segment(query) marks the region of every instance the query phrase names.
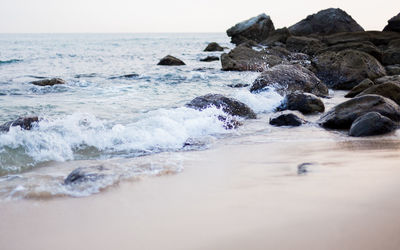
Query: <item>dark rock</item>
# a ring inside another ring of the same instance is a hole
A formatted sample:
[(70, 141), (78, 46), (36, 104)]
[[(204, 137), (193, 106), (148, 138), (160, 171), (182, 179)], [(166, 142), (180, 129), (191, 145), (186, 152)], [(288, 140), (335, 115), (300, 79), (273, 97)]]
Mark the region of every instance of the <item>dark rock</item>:
[(85, 182), (93, 182), (103, 178), (106, 176), (103, 172), (103, 171), (108, 170), (102, 166), (96, 166), (94, 167), (81, 167), (74, 170), (65, 178), (64, 183), (66, 185), (70, 185), (77, 184)]
[(245, 21), (239, 23), (227, 30), (227, 35), (231, 38), (231, 42), (237, 45), (244, 42), (248, 40), (252, 40), (258, 42), (265, 40), (269, 35), (271, 31), (275, 30), (273, 23), (270, 17), (265, 14), (260, 14), (259, 16), (251, 18)]
[(32, 117), (20, 117), (17, 119), (16, 120), (7, 122), (0, 126), (0, 132), (8, 132), (10, 128), (11, 127), (19, 126), (24, 130), (29, 130), (33, 127), (35, 123), (39, 121), (38, 118), (39, 117), (34, 116)]
[(343, 32), (347, 32), (364, 31), (364, 29), (349, 15), (344, 11), (340, 9), (329, 8), (329, 9), (322, 10), (315, 14), (307, 16), (307, 18), (299, 22), (294, 25), (289, 27), (289, 31), (294, 35), (299, 36), (304, 36), (313, 34), (320, 35), (327, 35), (335, 33)]
[(187, 104), (186, 105), (187, 107), (199, 110), (203, 110), (211, 106), (216, 106), (214, 107), (220, 108), (226, 113), (233, 116), (237, 116), (248, 119), (255, 119), (256, 115), (252, 109), (245, 104), (235, 99), (226, 97), (222, 95), (218, 94), (208, 94), (203, 96), (197, 97)]
[(303, 164), (299, 164), (297, 167), (297, 174), (300, 175), (305, 175), (309, 172), (308, 167), (309, 166), (315, 165), (312, 163), (301, 163)]
[(225, 53), (221, 55), (221, 59), (222, 69), (226, 71), (262, 71), (267, 68), (271, 67), (278, 64), (280, 64), (285, 60), (275, 55), (268, 54), (268, 50), (257, 51), (244, 45), (239, 45), (227, 54)]
[(351, 89), (349, 93), (345, 95), (346, 98), (350, 98), (354, 97), (370, 87), (374, 85), (374, 82), (369, 79), (364, 79), (363, 81), (358, 84), (358, 85)]
[(39, 86), (51, 86), (60, 84), (64, 84), (67, 83), (63, 80), (59, 78), (54, 78), (50, 79), (47, 79), (30, 82), (33, 84)]
[(341, 43), (358, 42), (364, 42), (368, 41), (372, 43), (376, 46), (388, 46), (389, 42), (396, 39), (400, 39), (400, 33), (394, 32), (367, 31), (363, 32), (347, 32), (334, 34), (327, 36), (323, 37), (322, 41), (329, 46)]
[(386, 76), (378, 78), (374, 80), (375, 84), (382, 84), (388, 82), (392, 82), (400, 84), (400, 75), (394, 75), (390, 76)]
[(360, 82), (366, 78), (373, 79), (386, 75), (385, 69), (376, 58), (364, 52), (353, 50), (344, 50), (337, 52), (326, 52), (315, 57), (312, 61), (316, 71), (316, 74), (325, 84), (334, 89), (343, 89), (348, 90), (353, 88)]
[(200, 61), (205, 62), (219, 61), (219, 57), (215, 56), (207, 56), (206, 58), (200, 59)]
[(280, 94), (285, 94), (296, 91), (300, 91), (304, 92), (311, 93), (318, 96), (328, 96), (328, 89), (314, 74), (314, 73), (300, 65), (278, 65), (264, 71), (254, 82), (250, 90), (251, 92), (255, 92), (262, 91), (263, 88), (268, 87), (274, 87)]
[(398, 65), (390, 65), (385, 67), (387, 74), (387, 75), (391, 76), (394, 75), (400, 75), (400, 64), (396, 64)]
[(324, 112), (325, 108), (325, 107), (321, 99), (316, 96), (312, 94), (299, 92), (300, 91), (295, 91), (297, 92), (290, 93), (286, 95), (283, 101), (281, 106), (277, 109), (282, 110), (295, 110), (299, 111), (304, 114), (307, 114), (319, 112)]
[(316, 52), (321, 50), (324, 46), (322, 42), (318, 39), (310, 37), (292, 36), (287, 39), (286, 46), (288, 50), (295, 52), (306, 53), (304, 54), (314, 55)]
[(219, 45), (219, 44), (215, 42), (211, 42), (211, 44), (210, 42), (204, 50), (205, 52), (209, 52), (222, 51), (225, 49)]
[(400, 12), (399, 14), (393, 17), (389, 20), (388, 19), (388, 24), (383, 30), (383, 31), (387, 31), (400, 32)]
[(400, 39), (399, 39), (391, 41), (388, 45), (388, 48), (383, 52), (382, 61), (383, 64), (386, 65), (391, 65), (400, 64)]
[(132, 74), (127, 74), (123, 75), (110, 77), (110, 79), (126, 78), (135, 78), (139, 76), (139, 75), (135, 73), (130, 73)]
[(376, 112), (369, 112), (357, 118), (352, 124), (349, 133), (350, 136), (360, 137), (363, 136), (368, 136), (385, 134), (395, 130), (397, 126), (392, 120)]
[(365, 42), (352, 42), (342, 43), (336, 44), (326, 48), (317, 51), (318, 54), (321, 54), (330, 51), (334, 52), (338, 52), (344, 50), (349, 49), (361, 51), (371, 55), (381, 62), (382, 60), (382, 51), (375, 46), (372, 42), (368, 41), (363, 41)]
[(262, 45), (273, 46), (280, 44), (286, 44), (287, 39), (291, 36), (290, 32), (289, 32), (288, 28), (284, 27), (284, 28), (274, 30), (269, 33), (269, 35), (266, 40), (265, 40), (261, 42)]
[(298, 116), (292, 113), (284, 113), (282, 114), (278, 114), (270, 118), (269, 123), (270, 125), (277, 126), (299, 126), (307, 122)]
[(173, 66), (178, 66), (185, 65), (185, 63), (179, 59), (170, 55), (168, 55), (166, 56), (160, 60), (160, 62), (156, 65)]
[(239, 83), (237, 84), (228, 84), (227, 86), (231, 87), (232, 88), (242, 88), (250, 86), (250, 84), (245, 84)]
[(388, 98), (400, 105), (400, 85), (392, 82), (386, 82), (386, 83), (375, 85), (365, 90), (356, 96), (370, 95), (368, 94), (379, 95)]
[(349, 129), (354, 120), (363, 115), (367, 113), (372, 111), (377, 112), (384, 116), (388, 117), (394, 121), (400, 121), (400, 107), (396, 103), (389, 99), (378, 95), (366, 95), (364, 96), (356, 97), (340, 104), (334, 107), (326, 113), (322, 115), (318, 122), (320, 125), (326, 128), (339, 129)]

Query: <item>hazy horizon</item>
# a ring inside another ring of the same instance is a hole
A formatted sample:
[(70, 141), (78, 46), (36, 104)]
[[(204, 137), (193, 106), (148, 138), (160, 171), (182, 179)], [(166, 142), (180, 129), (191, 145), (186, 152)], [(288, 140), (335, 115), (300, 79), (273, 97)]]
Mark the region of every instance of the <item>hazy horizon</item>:
[(127, 0), (115, 0), (111, 2), (104, 0), (87, 0), (83, 2), (76, 0), (61, 0), (57, 1), (45, 0), (28, 1), (24, 0), (2, 0), (3, 4), (0, 10), (0, 33), (217, 33), (224, 32), (233, 25), (254, 16), (264, 13), (270, 16), (276, 28), (287, 27), (294, 24), (309, 15), (330, 7), (343, 9), (350, 15), (366, 30), (382, 30), (389, 19), (400, 12), (400, 1), (390, 0), (382, 4), (376, 2), (352, 1), (311, 0), (298, 2), (285, 1), (269, 2), (258, 0), (248, 0), (246, 4), (225, 0), (216, 1), (206, 0), (202, 1), (186, 0), (171, 0), (167, 2), (159, 0), (150, 0), (138, 3)]

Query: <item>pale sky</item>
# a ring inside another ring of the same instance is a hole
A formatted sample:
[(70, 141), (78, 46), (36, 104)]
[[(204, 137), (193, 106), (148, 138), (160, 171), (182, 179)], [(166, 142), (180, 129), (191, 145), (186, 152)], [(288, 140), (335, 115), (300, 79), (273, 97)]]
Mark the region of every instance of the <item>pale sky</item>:
[(328, 0), (297, 0), (293, 1), (281, 0), (145, 0), (12, 0), (0, 0), (0, 33), (17, 33), (94, 32), (224, 32), (231, 26), (238, 22), (263, 13), (270, 15), (276, 28), (292, 25), (308, 15), (330, 7), (341, 8), (349, 14), (366, 30), (382, 30), (388, 19), (400, 13), (400, 0), (338, 0), (334, 1)]

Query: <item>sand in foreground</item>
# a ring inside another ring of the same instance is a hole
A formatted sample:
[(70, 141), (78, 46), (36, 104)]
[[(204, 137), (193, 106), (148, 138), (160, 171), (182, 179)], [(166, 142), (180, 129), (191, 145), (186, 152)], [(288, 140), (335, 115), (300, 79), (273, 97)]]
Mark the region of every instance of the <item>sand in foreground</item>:
[[(336, 249), (362, 250), (377, 249), (400, 249), (400, 153), (400, 144), (395, 140), (352, 140), (343, 142), (327, 141), (317, 141), (304, 143), (292, 141), (241, 145), (231, 144), (200, 152), (173, 153), (171, 157), (181, 157), (185, 169), (183, 173), (123, 183), (100, 194), (85, 198), (59, 198), (45, 201), (27, 200), (0, 203), (0, 245), (2, 250), (21, 249), (41, 250), (54, 249), (257, 249)], [(312, 162), (307, 174), (297, 175), (297, 165), (304, 162)]]

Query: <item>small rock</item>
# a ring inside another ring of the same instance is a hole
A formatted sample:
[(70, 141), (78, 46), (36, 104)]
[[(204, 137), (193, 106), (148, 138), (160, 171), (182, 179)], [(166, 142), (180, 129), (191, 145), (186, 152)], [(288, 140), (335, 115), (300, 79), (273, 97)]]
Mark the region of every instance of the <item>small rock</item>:
[(211, 42), (211, 44), (210, 42), (204, 50), (205, 52), (209, 52), (222, 51), (225, 49), (219, 45), (219, 44), (215, 42)]
[(312, 166), (314, 164), (312, 163), (301, 163), (303, 164), (299, 164), (297, 167), (297, 174), (300, 175), (305, 175), (309, 172), (308, 167), (308, 166)]
[(298, 91), (287, 94), (285, 97), (282, 104), (278, 109), (281, 110), (295, 110), (299, 111), (304, 114), (309, 114), (319, 112), (324, 112), (325, 108), (325, 107), (321, 99), (314, 95), (309, 93), (303, 93)]
[(64, 84), (67, 83), (63, 80), (59, 78), (53, 78), (51, 79), (47, 79), (35, 81), (34, 81), (30, 83), (38, 86), (51, 86), (60, 84)]
[(296, 126), (300, 126), (305, 123), (306, 123), (306, 121), (298, 116), (292, 113), (280, 113), (270, 118), (269, 123), (270, 125), (277, 126), (291, 126), (295, 127)]
[(4, 124), (0, 126), (0, 132), (8, 132), (11, 126), (16, 127), (14, 126), (19, 126), (24, 130), (30, 130), (33, 126), (35, 123), (39, 121), (38, 117), (34, 116), (30, 117), (20, 117), (17, 119), (16, 120), (5, 123)]
[(374, 82), (367, 78), (368, 79), (365, 79), (352, 89), (351, 88), (350, 92), (345, 95), (346, 98), (352, 98), (359, 94), (370, 87), (374, 85)]
[(397, 126), (392, 120), (376, 112), (369, 112), (359, 117), (353, 122), (348, 135), (357, 137), (366, 136), (379, 135), (388, 133), (395, 130)]
[(166, 56), (160, 60), (160, 62), (156, 65), (173, 66), (178, 66), (185, 65), (185, 63), (179, 59), (170, 55), (168, 55)]
[(215, 56), (208, 56), (205, 58), (199, 60), (203, 62), (204, 62), (219, 61), (219, 57)]
[(240, 83), (236, 84), (229, 84), (226, 86), (233, 88), (242, 88), (250, 86), (250, 84), (245, 84)]
[(81, 183), (86, 182), (92, 182), (96, 181), (105, 177), (105, 174), (101, 172), (107, 169), (102, 166), (96, 166), (94, 167), (81, 167), (74, 170), (68, 175), (64, 181), (64, 185), (69, 185)]

